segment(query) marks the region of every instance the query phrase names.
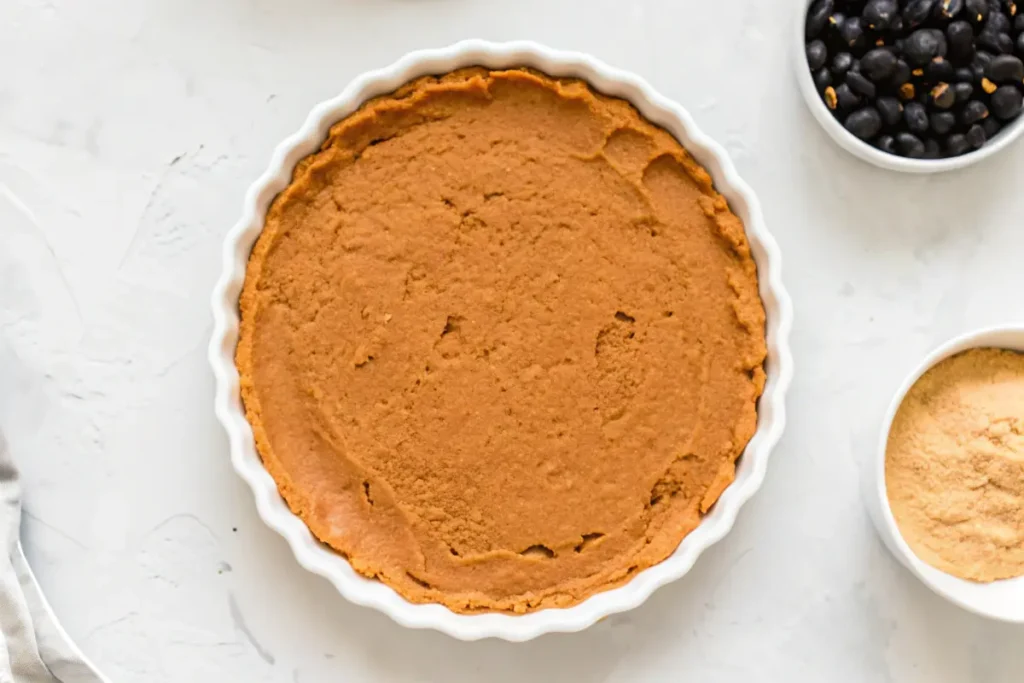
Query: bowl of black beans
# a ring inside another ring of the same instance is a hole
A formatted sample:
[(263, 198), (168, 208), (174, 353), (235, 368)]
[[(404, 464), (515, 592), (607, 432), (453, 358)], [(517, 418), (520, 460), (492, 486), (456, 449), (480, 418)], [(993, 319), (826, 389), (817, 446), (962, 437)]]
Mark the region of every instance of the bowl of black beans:
[(864, 160), (891, 170), (925, 173), (961, 168), (987, 157), (1007, 146), (1024, 130), (1024, 0), (1019, 11), (1015, 0), (811, 0), (800, 17), (798, 74), (801, 90), (814, 116), (839, 145)]

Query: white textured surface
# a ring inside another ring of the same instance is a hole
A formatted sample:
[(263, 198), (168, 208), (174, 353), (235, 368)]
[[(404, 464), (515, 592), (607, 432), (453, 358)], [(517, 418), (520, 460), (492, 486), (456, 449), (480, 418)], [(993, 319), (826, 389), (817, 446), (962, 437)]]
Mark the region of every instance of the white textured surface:
[[(301, 681), (641, 681), (1019, 682), (1024, 668), (1023, 629), (984, 621), (943, 602), (898, 565), (876, 538), (859, 497), (859, 461), (870, 456), (888, 397), (927, 350), (961, 330), (1024, 318), (1023, 228), (1024, 149), (1019, 145), (970, 170), (922, 179), (895, 175), (863, 164), (832, 145), (800, 101), (788, 62), (791, 2), (688, 2), (417, 0), (177, 0), (6, 0), (0, 8), (0, 419), (24, 465), (28, 488), (27, 551), (58, 614), (86, 652), (116, 681)], [(741, 174), (754, 187), (786, 259), (786, 280), (798, 311), (793, 340), (799, 368), (789, 402), (790, 422), (761, 491), (744, 509), (732, 534), (705, 554), (687, 578), (659, 591), (641, 608), (577, 635), (549, 636), (524, 645), (456, 642), (438, 633), (405, 631), (380, 614), (350, 605), (325, 582), (299, 568), (282, 540), (257, 520), (251, 494), (230, 469), (225, 439), (211, 412), (212, 380), (204, 359), (210, 321), (207, 299), (218, 270), (220, 240), (238, 215), (244, 189), (265, 168), (273, 145), (296, 129), (312, 105), (336, 93), (356, 74), (388, 63), (416, 47), (444, 45), (469, 36), (501, 40), (525, 37), (589, 53), (646, 77), (655, 88), (686, 106), (703, 129), (727, 147)]]

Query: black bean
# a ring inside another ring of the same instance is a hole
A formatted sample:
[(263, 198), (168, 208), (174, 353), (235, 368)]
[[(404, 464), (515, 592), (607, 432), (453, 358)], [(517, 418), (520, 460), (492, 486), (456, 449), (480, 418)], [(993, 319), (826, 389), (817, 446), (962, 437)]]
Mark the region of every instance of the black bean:
[(813, 74), (813, 79), (816, 88), (819, 92), (823, 92), (832, 82), (832, 74), (828, 68), (822, 68)]
[(896, 134), (895, 138), (896, 146), (898, 153), (904, 156), (912, 158), (922, 158), (925, 152), (925, 146), (921, 139), (911, 133), (901, 132)]
[(1021, 33), (1017, 38), (1015, 45), (1015, 52), (1020, 56), (1024, 57), (1024, 33)]
[(845, 20), (846, 18), (845, 14), (839, 12), (835, 12), (827, 18), (826, 29), (835, 33), (838, 34), (839, 29)]
[(824, 66), (827, 59), (828, 53), (825, 44), (822, 40), (815, 40), (806, 45), (806, 56), (809, 68), (814, 71)]
[(937, 56), (945, 56), (947, 51), (947, 44), (945, 36), (942, 32), (936, 29), (918, 29), (907, 38), (904, 48), (904, 55), (909, 63), (913, 66), (923, 67), (932, 59)]
[(1007, 121), (1017, 117), (1021, 112), (1024, 101), (1024, 96), (1017, 87), (1010, 85), (1003, 85), (991, 94), (990, 103), (991, 111), (996, 117), (1002, 121)]
[(967, 153), (970, 149), (970, 144), (967, 140), (965, 135), (961, 134), (953, 134), (947, 138), (945, 147), (947, 156), (954, 157)]
[(874, 140), (874, 146), (881, 151), (891, 154), (896, 154), (896, 150), (895, 139), (890, 135), (882, 135)]
[(862, 11), (862, 15), (868, 27), (874, 30), (883, 31), (892, 28), (893, 19), (898, 16), (899, 10), (896, 0), (868, 0)]
[(992, 11), (985, 22), (984, 30), (996, 33), (1009, 33), (1011, 29), (1011, 23), (1009, 18), (1000, 11)]
[(966, 136), (967, 141), (972, 149), (978, 149), (984, 145), (986, 141), (986, 136), (981, 125), (975, 124), (968, 129)]
[(849, 71), (853, 63), (853, 56), (848, 52), (840, 52), (833, 58), (831, 70), (836, 77), (842, 77)]
[(1010, 55), (999, 55), (992, 60), (988, 65), (986, 69), (986, 76), (992, 81), (996, 83), (1019, 83), (1024, 82), (1024, 62), (1017, 57)]
[(986, 0), (965, 0), (965, 8), (968, 20), (977, 25), (983, 24), (990, 11)]
[(979, 33), (976, 39), (976, 43), (979, 48), (984, 49), (994, 54), (1006, 54), (1013, 51), (1014, 43), (1013, 39), (1006, 33), (995, 32), (985, 29)]
[(905, 104), (904, 109), (904, 119), (908, 129), (912, 132), (917, 133), (925, 133), (929, 128), (929, 121), (927, 112), (925, 106), (919, 102), (913, 101)]
[(948, 83), (940, 82), (933, 87), (929, 93), (929, 102), (935, 107), (943, 110), (951, 108), (955, 102), (955, 93)]
[(859, 106), (862, 100), (860, 96), (853, 92), (847, 84), (843, 83), (835, 87), (834, 91), (839, 109), (843, 111), (850, 111)]
[(955, 99), (957, 103), (963, 103), (969, 100), (973, 93), (973, 86), (969, 83), (960, 82), (953, 85)]
[(955, 69), (954, 76), (954, 80), (959, 83), (966, 83), (971, 84), (974, 80), (974, 74), (969, 67), (960, 67)]
[(889, 85), (892, 87), (897, 88), (910, 80), (912, 75), (910, 66), (902, 59), (897, 59), (896, 63), (894, 67), (892, 76), (889, 80)]
[(929, 117), (930, 127), (933, 132), (939, 135), (944, 135), (950, 132), (956, 126), (956, 118), (953, 113), (946, 111), (932, 113)]
[(971, 62), (970, 67), (974, 75), (974, 83), (980, 83), (985, 76), (986, 69), (992, 58), (987, 52), (977, 52)]
[(941, 155), (941, 147), (937, 140), (930, 138), (925, 141), (925, 151), (922, 158), (929, 159), (938, 159)]
[(855, 111), (848, 116), (845, 122), (846, 129), (859, 138), (863, 140), (867, 140), (873, 137), (878, 133), (882, 126), (882, 121), (879, 113), (874, 107), (868, 106)]
[(902, 118), (904, 106), (895, 97), (887, 96), (883, 96), (878, 98), (875, 104), (880, 113), (884, 124), (888, 126), (892, 126), (898, 123)]
[(805, 35), (808, 40), (817, 38), (824, 28), (828, 19), (834, 8), (834, 0), (817, 0), (811, 6), (806, 17), (805, 30)]
[(958, 20), (950, 23), (946, 29), (946, 34), (950, 55), (956, 58), (961, 59), (967, 58), (972, 53), (974, 34), (971, 26), (967, 21)]
[(840, 109), (845, 112), (848, 113), (862, 106), (865, 102), (865, 98), (860, 94), (854, 91), (846, 82), (836, 86), (837, 97)]
[(902, 14), (905, 26), (912, 28), (916, 28), (925, 22), (932, 13), (936, 5), (936, 0), (910, 0), (906, 5)]
[(859, 49), (866, 44), (865, 31), (861, 17), (854, 16), (845, 18), (839, 26), (839, 34), (844, 43), (850, 47)]
[(1013, 30), (1019, 33), (1024, 31), (1024, 13), (1020, 13), (1015, 16), (1013, 23)]
[(877, 82), (891, 77), (895, 68), (897, 60), (896, 56), (889, 50), (884, 48), (876, 48), (867, 52), (860, 60), (863, 73), (873, 81)]
[(958, 15), (964, 7), (964, 0), (940, 0), (935, 9), (935, 14), (938, 19), (944, 20), (948, 20), (952, 19)]
[(987, 30), (983, 30), (978, 35), (975, 40), (978, 47), (994, 54), (998, 54), (1002, 52), (1000, 45), (999, 34)]
[(961, 123), (967, 126), (969, 126), (982, 120), (989, 116), (989, 111), (985, 104), (979, 100), (969, 100), (960, 112)]
[(1002, 128), (1002, 124), (994, 117), (990, 117), (981, 123), (982, 127), (985, 132), (987, 140), (992, 140), (995, 136)]
[(901, 15), (897, 14), (897, 15), (893, 17), (890, 23), (889, 30), (892, 33), (898, 33), (903, 31), (904, 27), (904, 23), (903, 19)]
[(925, 67), (925, 76), (931, 82), (952, 82), (955, 77), (955, 71), (952, 63), (942, 57), (936, 57)]
[(862, 74), (851, 71), (846, 74), (845, 81), (853, 91), (858, 93), (870, 99), (876, 98), (876, 86)]

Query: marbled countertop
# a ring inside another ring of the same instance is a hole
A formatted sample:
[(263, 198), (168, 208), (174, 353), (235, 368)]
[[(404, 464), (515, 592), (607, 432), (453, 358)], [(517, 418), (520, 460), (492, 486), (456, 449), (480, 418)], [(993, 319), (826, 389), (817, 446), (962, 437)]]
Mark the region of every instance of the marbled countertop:
[[(1024, 629), (984, 621), (947, 604), (919, 584), (884, 550), (869, 523), (859, 495), (859, 463), (873, 452), (882, 412), (906, 372), (936, 343), (976, 326), (1024, 319), (1024, 191), (1024, 148), (1020, 144), (981, 166), (939, 177), (906, 177), (870, 168), (832, 145), (799, 100), (789, 62), (793, 2), (757, 0), (731, 2), (400, 0), (8, 0), (0, 5), (0, 418), (24, 471), (28, 491), (23, 535), (30, 560), (67, 630), (114, 682), (641, 681), (1019, 682), (1024, 678)], [(444, 45), (465, 37), (526, 38), (586, 52), (647, 77), (657, 89), (687, 106), (704, 130), (723, 143), (762, 201), (766, 219), (781, 245), (797, 316), (793, 341), (798, 373), (789, 400), (790, 422), (762, 488), (726, 539), (704, 555), (687, 578), (657, 592), (643, 608), (606, 620), (583, 634), (548, 636), (524, 645), (457, 642), (436, 633), (406, 631), (375, 612), (349, 605), (324, 581), (299, 568), (283, 540), (259, 522), (250, 493), (229, 466), (226, 440), (211, 411), (213, 382), (204, 355), (211, 324), (207, 299), (218, 270), (221, 237), (239, 216), (244, 190), (264, 168), (275, 143), (298, 128), (312, 105), (338, 92), (357, 73), (388, 64), (412, 48)]]

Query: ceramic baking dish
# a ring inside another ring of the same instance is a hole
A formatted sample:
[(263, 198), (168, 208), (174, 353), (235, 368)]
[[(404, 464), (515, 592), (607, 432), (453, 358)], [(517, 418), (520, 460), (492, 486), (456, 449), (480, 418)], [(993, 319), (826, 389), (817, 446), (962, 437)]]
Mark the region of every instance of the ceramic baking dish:
[[(779, 248), (765, 226), (758, 200), (736, 171), (723, 149), (700, 131), (684, 108), (660, 95), (641, 78), (610, 67), (585, 54), (557, 51), (529, 42), (495, 44), (471, 39), (446, 48), (410, 53), (392, 66), (357, 77), (341, 94), (315, 107), (300, 130), (277, 146), (267, 171), (248, 189), (241, 220), (227, 234), (223, 255), (223, 270), (212, 297), (214, 325), (209, 355), (216, 382), (215, 412), (228, 433), (233, 466), (253, 490), (260, 517), (287, 540), (301, 566), (328, 579), (349, 601), (380, 610), (405, 627), (433, 628), (465, 641), (493, 637), (522, 642), (545, 633), (578, 631), (611, 614), (626, 611), (643, 603), (657, 588), (686, 574), (703, 551), (730, 531), (740, 508), (762, 484), (769, 454), (782, 433), (785, 421), (784, 398), (793, 371), (788, 341), (793, 306), (782, 284)], [(476, 65), (492, 68), (531, 67), (554, 76), (582, 78), (603, 93), (629, 100), (646, 118), (670, 131), (712, 175), (716, 186), (745, 225), (759, 273), (760, 291), (767, 313), (767, 383), (759, 405), (758, 429), (737, 464), (736, 477), (701, 523), (666, 561), (637, 574), (627, 585), (596, 595), (571, 608), (544, 610), (519, 616), (491, 613), (475, 615), (457, 614), (438, 604), (411, 604), (384, 584), (358, 575), (343, 557), (317, 541), (304, 524), (286, 505), (260, 459), (240, 400), (238, 375), (233, 359), (239, 331), (238, 301), (249, 253), (262, 228), (266, 210), (276, 195), (288, 185), (295, 163), (318, 149), (332, 124), (352, 113), (365, 100), (388, 93), (414, 78)]]

